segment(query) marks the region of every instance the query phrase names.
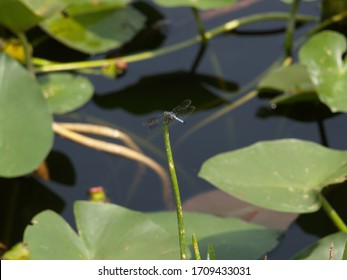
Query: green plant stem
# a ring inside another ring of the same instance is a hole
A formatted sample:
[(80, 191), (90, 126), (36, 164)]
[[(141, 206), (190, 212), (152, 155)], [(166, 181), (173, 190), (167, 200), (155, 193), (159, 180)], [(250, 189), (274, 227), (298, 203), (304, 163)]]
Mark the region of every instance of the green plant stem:
[(164, 135), (164, 139), (169, 168), (171, 177), (174, 196), (176, 207), (178, 226), (179, 241), (180, 249), (181, 260), (186, 260), (187, 258), (186, 251), (185, 232), (183, 214), (179, 188), (174, 163), (169, 136), (169, 132), (168, 125), (163, 122)]
[(199, 33), (201, 37), (201, 42), (204, 47), (206, 47), (208, 44), (208, 40), (205, 35), (206, 34), (206, 30), (200, 16), (199, 11), (197, 8), (193, 7), (192, 6), (192, 10), (194, 17), (198, 30)]
[(31, 56), (30, 44), (24, 32), (19, 32), (15, 34), (21, 42), (23, 46), (25, 55), (25, 62), (28, 69), (34, 76), (35, 73), (34, 68), (32, 54)]
[(209, 243), (211, 244), (208, 244), (208, 259), (211, 260), (215, 260), (216, 258), (215, 254), (215, 250), (213, 244)]
[(294, 46), (295, 48), (302, 44), (303, 41), (314, 34), (329, 26), (346, 18), (347, 18), (347, 11), (344, 11), (329, 18), (323, 21), (317, 25), (313, 27), (313, 28), (303, 35), (297, 40), (295, 42)]
[[(203, 39), (201, 35), (198, 36), (168, 47), (152, 51), (143, 52), (138, 54), (126, 56), (119, 58), (106, 59), (91, 61), (87, 61), (66, 63), (43, 63), (47, 64), (42, 66), (43, 62), (42, 58), (37, 62), (34, 58), (34, 63), (38, 62), (39, 67), (36, 67), (36, 72), (43, 72), (60, 71), (75, 70), (87, 68), (101, 67), (106, 66), (115, 62), (115, 60), (120, 59), (124, 62), (129, 63), (145, 60), (164, 55), (186, 48), (202, 41)], [(249, 16), (248, 16), (230, 21), (222, 25), (204, 33), (205, 39), (210, 39), (223, 33), (232, 31), (241, 26), (267, 20), (287, 20), (289, 17), (287, 13), (265, 13)], [(296, 20), (305, 22), (314, 21), (317, 19), (312, 17), (303, 15), (297, 15)]]
[(290, 18), (289, 18), (285, 36), (285, 56), (288, 58), (292, 56), (292, 47), (294, 31), (295, 30), (296, 16), (299, 6), (299, 5), (301, 1), (299, 0), (294, 0), (294, 1), (291, 6)]
[(194, 74), (203, 56), (208, 45), (208, 40), (205, 35), (206, 34), (206, 30), (204, 25), (201, 19), (198, 8), (192, 7), (192, 10), (194, 17), (200, 36), (201, 36), (200, 41), (201, 42), (200, 49), (193, 63), (190, 72)]
[(196, 260), (201, 260), (201, 257), (198, 244), (197, 239), (195, 235), (196, 234), (192, 234), (192, 243), (194, 251), (195, 259)]
[(320, 192), (319, 194), (322, 205), (323, 208), (327, 214), (333, 222), (338, 229), (342, 232), (347, 232), (347, 226), (338, 214), (330, 204)]
[[(290, 19), (288, 13), (265, 13), (261, 14), (257, 14), (230, 21), (218, 27), (214, 28), (207, 32), (206, 32), (205, 36), (209, 39), (213, 37), (221, 34), (226, 32), (230, 32), (242, 26), (259, 22), (270, 20), (286, 20)], [(312, 17), (310, 16), (302, 15), (298, 14), (295, 19), (298, 21), (304, 22), (308, 22), (317, 21), (317, 18)]]

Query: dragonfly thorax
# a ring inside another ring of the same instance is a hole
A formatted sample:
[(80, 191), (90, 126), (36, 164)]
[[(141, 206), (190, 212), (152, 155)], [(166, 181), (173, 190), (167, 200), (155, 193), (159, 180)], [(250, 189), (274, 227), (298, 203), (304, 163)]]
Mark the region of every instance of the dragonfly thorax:
[(188, 100), (183, 101), (180, 105), (176, 107), (171, 111), (165, 111), (162, 115), (158, 117), (150, 118), (145, 122), (144, 121), (144, 125), (151, 129), (155, 127), (159, 124), (162, 123), (168, 125), (172, 123), (175, 120), (181, 123), (185, 123), (184, 118), (195, 110), (195, 106), (191, 105), (191, 100), (187, 99)]
[(173, 112), (169, 111), (164, 111), (163, 115), (164, 113), (164, 118), (170, 119), (173, 120), (175, 116), (175, 114)]

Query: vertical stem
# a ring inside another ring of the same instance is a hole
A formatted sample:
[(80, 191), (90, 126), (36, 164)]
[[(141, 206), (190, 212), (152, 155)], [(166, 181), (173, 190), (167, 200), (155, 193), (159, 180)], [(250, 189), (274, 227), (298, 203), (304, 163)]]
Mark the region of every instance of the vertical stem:
[(204, 54), (206, 49), (206, 45), (202, 44), (201, 46), (200, 44), (200, 48), (198, 54), (197, 54), (195, 59), (193, 63), (191, 68), (190, 73), (193, 74), (195, 73), (196, 69), (198, 66)]
[(325, 211), (337, 228), (342, 232), (347, 232), (347, 227), (343, 220), (325, 198), (320, 192), (319, 195), (321, 200), (322, 206)]
[(18, 32), (16, 35), (21, 42), (23, 46), (25, 55), (25, 62), (27, 67), (30, 72), (34, 75), (35, 72), (34, 69), (30, 47), (30, 44), (24, 32)]
[(216, 258), (215, 254), (215, 250), (213, 244), (209, 243), (211, 244), (208, 244), (208, 259), (211, 260), (215, 260)]
[(206, 37), (206, 30), (199, 14), (198, 8), (192, 7), (192, 9), (194, 17), (198, 30), (199, 33), (201, 37), (201, 41), (203, 46), (207, 46), (208, 42), (208, 39)]
[(206, 30), (200, 16), (199, 11), (197, 8), (193, 7), (191, 7), (198, 30), (201, 39), (201, 43), (199, 51), (194, 61), (190, 71), (192, 73), (194, 73), (201, 59), (202, 58), (208, 44), (208, 40), (206, 36)]
[(292, 50), (293, 36), (295, 27), (296, 19), (296, 15), (300, 2), (300, 0), (294, 0), (294, 1), (291, 6), (290, 18), (289, 18), (286, 32), (285, 37), (285, 56), (288, 58), (292, 56)]
[(327, 147), (329, 147), (329, 145), (327, 137), (325, 130), (324, 124), (322, 119), (319, 119), (318, 122), (319, 133), (320, 135), (321, 144)]
[(194, 251), (195, 259), (197, 260), (201, 260), (201, 257), (199, 249), (198, 244), (196, 237), (196, 235), (194, 234), (192, 234), (192, 243)]
[(178, 225), (178, 229), (180, 249), (181, 260), (186, 260), (187, 258), (186, 251), (185, 232), (183, 214), (178, 183), (173, 158), (170, 142), (168, 125), (163, 122), (164, 135), (164, 139), (166, 150), (168, 161), (169, 168), (172, 182), (173, 189), (175, 202), (176, 204), (176, 209)]
[(343, 257), (342, 255), (342, 260), (347, 260), (347, 240), (344, 248)]

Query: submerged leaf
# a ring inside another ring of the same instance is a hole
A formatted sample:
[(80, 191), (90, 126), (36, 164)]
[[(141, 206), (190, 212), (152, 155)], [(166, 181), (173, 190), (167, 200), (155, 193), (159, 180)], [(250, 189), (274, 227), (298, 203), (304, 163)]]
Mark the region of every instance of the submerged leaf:
[[(278, 233), (274, 230), (236, 219), (230, 218), (222, 218), (206, 214), (185, 212), (184, 215), (187, 245), (189, 246), (192, 256), (194, 255), (191, 237), (194, 232), (197, 238), (202, 259), (206, 258), (210, 243), (214, 246), (216, 259), (258, 259), (265, 254), (272, 250), (277, 244)], [(177, 246), (177, 224), (175, 212), (157, 212), (149, 214), (152, 220), (167, 230), (173, 237), (170, 244), (172, 247)]]

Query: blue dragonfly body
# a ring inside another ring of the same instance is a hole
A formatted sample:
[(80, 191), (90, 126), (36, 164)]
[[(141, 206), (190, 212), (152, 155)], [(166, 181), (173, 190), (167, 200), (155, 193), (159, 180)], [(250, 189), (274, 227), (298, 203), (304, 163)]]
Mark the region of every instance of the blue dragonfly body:
[(191, 104), (191, 100), (187, 99), (180, 104), (171, 111), (165, 111), (161, 116), (157, 117), (150, 118), (143, 123), (143, 125), (147, 126), (150, 130), (158, 126), (158, 124), (163, 123), (167, 125), (171, 124), (174, 120), (175, 120), (181, 123), (185, 123), (184, 119), (196, 109), (196, 107), (192, 105)]

